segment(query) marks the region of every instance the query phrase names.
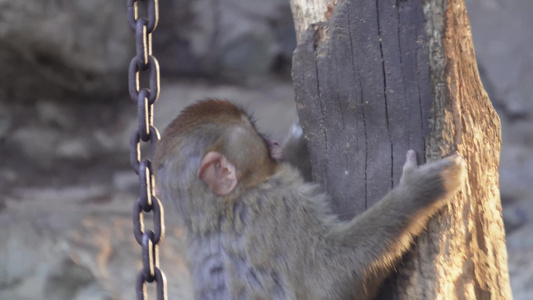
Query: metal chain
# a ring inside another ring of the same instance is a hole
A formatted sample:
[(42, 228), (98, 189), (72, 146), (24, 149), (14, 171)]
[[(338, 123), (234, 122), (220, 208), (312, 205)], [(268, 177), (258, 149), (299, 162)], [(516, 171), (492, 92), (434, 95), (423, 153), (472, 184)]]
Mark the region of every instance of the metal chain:
[[(150, 142), (153, 154), (156, 143), (159, 139), (159, 132), (153, 124), (153, 104), (158, 100), (160, 87), (159, 66), (157, 59), (152, 55), (152, 32), (156, 29), (158, 21), (158, 0), (127, 0), (127, 17), (130, 28), (135, 32), (136, 44), (136, 55), (131, 61), (128, 72), (129, 80), (129, 93), (132, 100), (137, 103), (138, 111), (138, 126), (132, 134), (130, 141), (130, 161), (133, 169), (139, 176), (139, 196), (135, 202), (133, 212), (134, 235), (136, 240), (142, 248), (142, 260), (143, 268), (139, 271), (136, 282), (136, 294), (138, 300), (146, 300), (146, 283), (156, 282), (157, 300), (167, 300), (166, 285), (166, 277), (159, 267), (159, 259), (158, 244), (164, 237), (164, 211), (160, 201), (155, 194), (155, 181), (150, 159), (142, 159), (140, 142)], [(145, 231), (143, 220), (144, 213), (152, 212), (154, 230)], [(140, 88), (139, 78), (140, 72), (148, 72), (149, 80), (149, 88)], [(147, 18), (138, 16), (138, 2), (147, 2)]]

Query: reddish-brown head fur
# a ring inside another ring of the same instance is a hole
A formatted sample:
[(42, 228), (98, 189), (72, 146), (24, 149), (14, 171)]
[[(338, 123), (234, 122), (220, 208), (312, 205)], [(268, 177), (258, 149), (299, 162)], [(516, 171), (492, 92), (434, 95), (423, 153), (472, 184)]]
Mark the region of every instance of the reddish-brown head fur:
[(184, 109), (175, 120), (171, 122), (165, 130), (161, 140), (158, 144), (154, 162), (155, 169), (160, 167), (169, 159), (188, 159), (179, 155), (183, 143), (191, 143), (197, 139), (208, 138), (214, 141), (209, 147), (200, 150), (204, 156), (211, 151), (216, 151), (223, 154), (237, 169), (239, 182), (246, 187), (255, 185), (265, 180), (273, 174), (277, 165), (274, 159), (270, 156), (267, 142), (256, 130), (255, 126), (246, 112), (227, 101), (219, 100), (208, 100), (199, 102)]

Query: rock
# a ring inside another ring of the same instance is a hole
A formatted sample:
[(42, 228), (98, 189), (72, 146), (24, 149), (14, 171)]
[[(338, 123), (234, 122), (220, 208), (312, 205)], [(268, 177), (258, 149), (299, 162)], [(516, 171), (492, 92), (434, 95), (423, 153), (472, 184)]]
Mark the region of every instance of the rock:
[[(2, 168), (1, 170), (0, 168), (0, 190), (2, 190), (7, 188), (17, 181), (19, 177), (16, 172), (11, 169), (6, 168)], [(2, 210), (1, 199), (0, 201), (0, 211)]]
[(73, 300), (112, 300), (117, 299), (99, 283), (97, 282), (93, 282), (82, 289), (78, 291), (75, 298), (70, 298)]
[[(99, 148), (105, 151), (113, 151), (113, 149), (119, 149), (126, 152), (129, 148), (129, 143), (127, 143), (129, 137), (127, 133), (131, 134), (131, 130), (135, 127), (136, 121), (132, 120), (129, 122), (133, 125), (127, 126), (127, 130), (123, 130), (122, 138), (118, 138), (103, 129), (98, 129), (93, 132), (93, 137)], [(132, 118), (134, 117), (132, 114)]]
[(52, 160), (56, 154), (57, 142), (61, 139), (61, 134), (57, 131), (49, 128), (33, 127), (24, 127), (16, 130), (9, 138), (7, 144), (9, 144), (19, 148), (23, 154), (33, 159), (38, 164), (43, 167), (48, 167), (52, 165)]
[[(101, 197), (106, 188), (77, 186), (66, 189), (22, 189), (15, 192), (13, 197), (6, 197), (6, 208), (0, 211), (0, 258), (0, 299), (23, 299), (86, 300), (135, 299), (135, 279), (140, 268), (141, 249), (132, 235), (131, 207), (136, 195), (132, 194), (104, 194), (110, 201), (93, 201), (94, 197)], [(166, 274), (169, 293), (169, 299), (192, 299), (191, 284), (184, 261), (184, 240), (183, 231), (177, 224), (175, 216), (168, 212), (166, 224), (166, 236), (161, 245), (161, 267)]]
[(5, 180), (7, 182), (13, 182), (17, 180), (17, 176), (15, 172), (13, 170), (9, 169), (0, 169), (0, 178), (1, 180)]
[(281, 34), (280, 28), (286, 28), (285, 24), (292, 24), (289, 3), (283, 0), (267, 1), (245, 1), (223, 0), (215, 2), (207, 0), (190, 1), (191, 21), (189, 25), (182, 28), (179, 35), (189, 42), (190, 54), (195, 57), (202, 71), (208, 74), (214, 74), (242, 81), (248, 76), (258, 76), (263, 75), (270, 71), (276, 58), (289, 52), (292, 54), (293, 48), (289, 50), (295, 43), (295, 37), (294, 30)]
[(35, 106), (37, 111), (38, 117), (42, 123), (48, 125), (57, 126), (62, 129), (71, 129), (74, 125), (75, 121), (72, 113), (67, 106), (56, 101), (44, 100), (38, 100)]
[(533, 192), (531, 184), (533, 181), (533, 174), (531, 171), (533, 167), (533, 154), (530, 147), (516, 144), (507, 144), (502, 146), (500, 169), (500, 185), (502, 201), (517, 201), (529, 199)]
[(91, 148), (92, 143), (82, 137), (75, 137), (60, 141), (59, 144), (58, 142), (55, 153), (55, 158), (60, 159), (64, 159), (82, 161), (87, 161), (94, 157), (95, 155)]
[(273, 36), (268, 32), (252, 32), (245, 34), (239, 36), (234, 40), (224, 45), (215, 60), (215, 64), (219, 69), (215, 72), (221, 72), (225, 74), (225, 77), (236, 79), (243, 77), (254, 76), (265, 74), (271, 69), (275, 56), (272, 46), (273, 42)]
[(4, 140), (8, 135), (10, 131), (13, 124), (13, 120), (6, 106), (0, 104), (0, 142)]
[(35, 163), (45, 168), (52, 166), (55, 161), (62, 160), (68, 160), (87, 161), (94, 157), (96, 151), (91, 140), (83, 136), (77, 136), (67, 135), (56, 129), (44, 126), (42, 127), (29, 126), (20, 128), (13, 132), (7, 143), (12, 147), (20, 149), (23, 154), (29, 158)]
[[(44, 293), (43, 295), (45, 299), (70, 300), (74, 298), (79, 291), (82, 290), (92, 283), (94, 283), (96, 279), (89, 269), (77, 264), (71, 259), (65, 259), (58, 264), (53, 270), (47, 274), (46, 282), (43, 289)], [(106, 298), (110, 298), (109, 292)]]
[(290, 74), (290, 69), (292, 62), (292, 56), (297, 44), (296, 41), (296, 35), (294, 26), (294, 22), (292, 18), (291, 9), (280, 9), (279, 14), (280, 17), (273, 22), (274, 33), (277, 44), (276, 52), (278, 56), (278, 59), (281, 59), (281, 65), (277, 67), (288, 67), (288, 74)]
[(533, 18), (530, 17), (530, 13), (533, 9), (533, 1), (527, 0), (518, 0), (505, 2), (499, 1), (480, 1), (470, 0), (466, 2), (471, 22), (473, 39), (478, 60), (483, 66), (496, 91), (503, 99), (511, 111), (520, 113), (524, 111), (533, 112), (533, 102), (530, 97), (533, 93), (533, 85), (529, 84), (533, 79), (533, 61), (530, 50), (533, 46), (533, 31), (524, 29), (533, 27)]
[(134, 50), (133, 35), (126, 22), (126, 6), (124, 1), (95, 0), (90, 3), (82, 0), (62, 1), (44, 1), (38, 0), (18, 1), (0, 0), (0, 49), (0, 61), (3, 69), (0, 75), (0, 100), (11, 98), (34, 100), (44, 97), (58, 99), (71, 95), (79, 97), (99, 97), (108, 98), (124, 92), (126, 88), (125, 74)]
[(114, 173), (112, 179), (114, 188), (118, 191), (134, 191), (138, 190), (139, 181), (139, 177), (133, 170), (129, 170), (127, 171), (118, 171)]
[(503, 206), (502, 213), (505, 229), (506, 234), (509, 234), (514, 231), (520, 228), (531, 220), (533, 216), (530, 212), (525, 212), (522, 208), (523, 203), (514, 203), (508, 204)]
[[(135, 50), (134, 35), (126, 21), (126, 3), (122, 1), (93, 0), (89, 3), (83, 0), (59, 1), (28, 0), (24, 1), (0, 0), (0, 59), (3, 69), (0, 75), (0, 101), (14, 98), (33, 101), (40, 99), (99, 99), (106, 100), (119, 95), (125, 95), (127, 90), (127, 69)], [(153, 36), (153, 52), (160, 62), (162, 74), (220, 76), (241, 82), (246, 81), (249, 76), (261, 76), (269, 72), (277, 59), (282, 56), (285, 64), (290, 64), (290, 58), (295, 45), (295, 37), (289, 5), (286, 0), (261, 1), (209, 0), (160, 0), (160, 23)]]
[(511, 283), (511, 287), (513, 292), (513, 299), (518, 300), (529, 300), (533, 294), (533, 285), (531, 284), (533, 281), (533, 260), (530, 258), (533, 257), (533, 237), (531, 233), (533, 230), (533, 224), (529, 224), (507, 236), (509, 267)]
[(161, 66), (161, 73), (173, 75), (205, 75), (205, 70), (200, 69), (200, 58), (195, 55), (191, 47), (190, 39), (186, 33), (191, 28), (191, 23), (195, 16), (191, 9), (192, 5), (190, 5), (197, 0), (159, 0), (160, 16), (159, 24), (156, 31), (153, 36), (153, 43), (154, 53), (157, 57)]

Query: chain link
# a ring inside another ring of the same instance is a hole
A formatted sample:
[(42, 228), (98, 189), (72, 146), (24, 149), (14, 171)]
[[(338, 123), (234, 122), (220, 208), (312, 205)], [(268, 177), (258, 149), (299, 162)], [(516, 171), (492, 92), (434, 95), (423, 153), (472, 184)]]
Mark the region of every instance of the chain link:
[[(152, 55), (152, 32), (156, 29), (158, 22), (158, 0), (127, 0), (127, 16), (129, 27), (135, 32), (136, 44), (136, 55), (131, 61), (128, 72), (129, 84), (129, 93), (132, 101), (137, 102), (138, 112), (138, 127), (133, 131), (130, 141), (130, 162), (133, 169), (139, 176), (139, 196), (135, 202), (133, 212), (134, 235), (136, 240), (142, 248), (142, 270), (139, 271), (136, 282), (136, 294), (138, 300), (147, 299), (146, 292), (146, 283), (156, 282), (157, 300), (167, 300), (165, 274), (159, 269), (159, 252), (158, 243), (164, 238), (164, 212), (162, 204), (155, 194), (155, 181), (150, 159), (142, 159), (141, 142), (150, 142), (153, 154), (156, 144), (159, 139), (159, 132), (153, 124), (153, 104), (158, 100), (160, 87), (159, 66), (157, 59)], [(153, 230), (144, 230), (143, 214), (151, 212), (154, 226)], [(141, 72), (148, 72), (149, 78), (149, 88), (140, 88), (139, 78)], [(138, 17), (138, 2), (147, 2), (147, 17)]]

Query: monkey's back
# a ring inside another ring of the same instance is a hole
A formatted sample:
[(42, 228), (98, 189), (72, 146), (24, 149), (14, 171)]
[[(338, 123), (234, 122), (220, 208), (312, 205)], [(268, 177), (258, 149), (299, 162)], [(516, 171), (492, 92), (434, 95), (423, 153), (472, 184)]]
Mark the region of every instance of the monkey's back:
[(316, 185), (303, 183), (301, 176), (289, 166), (282, 166), (283, 169), (266, 182), (234, 202), (228, 210), (220, 215), (218, 230), (202, 236), (190, 236), (188, 257), (195, 286), (196, 299), (322, 299), (314, 289), (317, 272), (316, 264), (324, 259), (324, 253), (315, 253), (312, 249), (325, 249), (316, 245), (326, 243), (324, 234), (327, 226), (316, 215), (329, 215), (329, 210), (325, 204), (324, 195), (319, 192)]

